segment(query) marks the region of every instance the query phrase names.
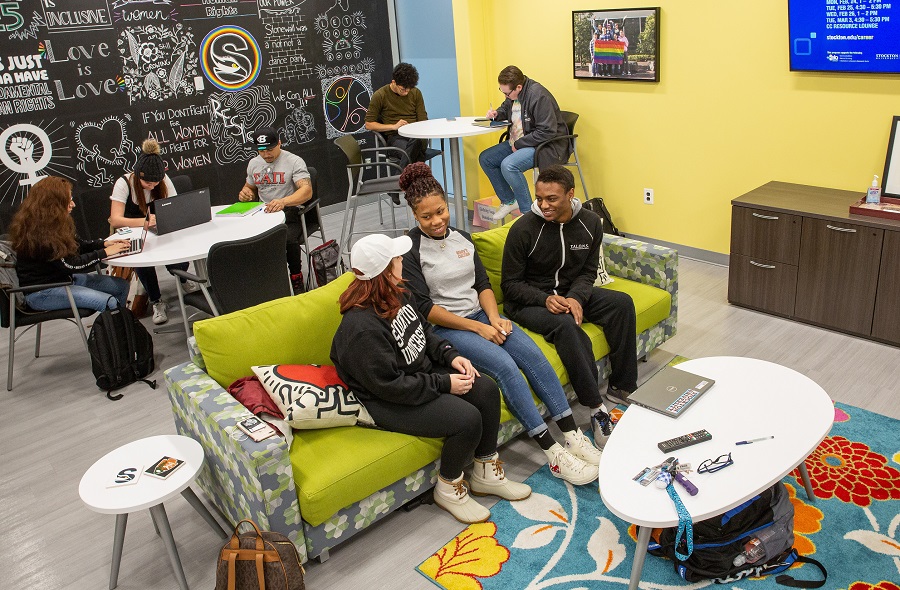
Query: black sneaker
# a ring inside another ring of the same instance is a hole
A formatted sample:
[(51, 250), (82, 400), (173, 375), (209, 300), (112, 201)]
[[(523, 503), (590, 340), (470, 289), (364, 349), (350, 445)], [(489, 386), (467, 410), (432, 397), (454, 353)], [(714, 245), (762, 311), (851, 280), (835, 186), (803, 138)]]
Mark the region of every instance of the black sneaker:
[(621, 404), (626, 406), (631, 405), (627, 398), (631, 393), (617, 388), (609, 384), (605, 397), (616, 404)]
[(302, 273), (298, 273), (291, 275), (291, 282), (293, 293), (296, 295), (305, 292), (303, 277)]
[(595, 446), (599, 449), (603, 449), (613, 430), (613, 424), (609, 414), (601, 408), (591, 416), (591, 427)]
[(401, 204), (400, 199), (400, 194), (396, 192), (391, 192), (387, 194), (391, 197), (391, 198), (394, 205), (398, 205), (399, 206)]

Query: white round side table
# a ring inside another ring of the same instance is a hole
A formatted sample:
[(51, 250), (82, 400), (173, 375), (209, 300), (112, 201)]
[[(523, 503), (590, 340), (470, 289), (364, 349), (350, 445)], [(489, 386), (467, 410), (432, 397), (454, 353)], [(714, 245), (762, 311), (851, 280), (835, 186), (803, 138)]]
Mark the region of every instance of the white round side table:
[[(204, 457), (202, 446), (193, 439), (178, 435), (160, 435), (134, 441), (110, 452), (95, 462), (83, 476), (79, 485), (80, 498), (94, 512), (116, 515), (115, 531), (109, 588), (116, 588), (123, 547), (128, 513), (149, 509), (157, 533), (163, 540), (180, 589), (189, 590), (163, 503), (180, 493), (190, 504), (223, 539), (229, 537), (189, 486), (195, 480), (203, 465)], [(185, 462), (165, 480), (142, 473), (164, 456), (174, 457)], [(115, 488), (110, 488), (120, 470), (139, 466), (141, 474), (136, 483)]]

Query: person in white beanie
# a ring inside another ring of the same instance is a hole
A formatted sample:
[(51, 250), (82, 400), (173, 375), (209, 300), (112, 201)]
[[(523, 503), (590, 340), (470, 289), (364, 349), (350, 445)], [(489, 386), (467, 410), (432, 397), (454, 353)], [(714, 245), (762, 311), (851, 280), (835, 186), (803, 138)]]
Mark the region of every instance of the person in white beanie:
[[(490, 511), (472, 499), (470, 495), (493, 495), (513, 501), (524, 499), (531, 494), (530, 486), (507, 479), (497, 452), (500, 411), (500, 395), (498, 387), (490, 378), (484, 377), (447, 341), (435, 335), (428, 323), (421, 318), (411, 296), (402, 284), (402, 255), (411, 248), (411, 240), (405, 236), (394, 238), (372, 233), (356, 242), (349, 257), (355, 278), (340, 298), (341, 323), (332, 342), (331, 358), (339, 375), (364, 404), (377, 426), (391, 431), (433, 438), (444, 438), (439, 476), (434, 492), (435, 503), (463, 523), (485, 522), (490, 516)], [(463, 469), (473, 457), (475, 461), (471, 484), (463, 479)]]

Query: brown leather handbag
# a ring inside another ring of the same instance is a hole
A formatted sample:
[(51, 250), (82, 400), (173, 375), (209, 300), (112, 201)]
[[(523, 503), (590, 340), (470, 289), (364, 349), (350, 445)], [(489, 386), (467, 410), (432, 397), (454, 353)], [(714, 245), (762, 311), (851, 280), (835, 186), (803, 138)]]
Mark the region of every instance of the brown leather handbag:
[[(246, 519), (238, 523), (232, 536), (221, 550), (216, 572), (216, 590), (305, 590), (304, 573), (296, 547), (286, 536), (276, 532), (261, 531), (254, 521)], [(244, 522), (252, 525), (254, 532), (240, 533), (239, 529)]]

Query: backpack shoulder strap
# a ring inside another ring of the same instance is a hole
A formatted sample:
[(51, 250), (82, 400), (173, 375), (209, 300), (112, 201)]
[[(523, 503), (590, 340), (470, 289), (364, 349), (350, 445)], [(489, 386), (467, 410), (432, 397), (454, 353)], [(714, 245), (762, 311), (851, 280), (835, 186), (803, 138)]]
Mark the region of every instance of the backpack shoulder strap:
[(786, 574), (778, 575), (774, 581), (780, 585), (797, 588), (808, 588), (813, 589), (823, 587), (827, 580), (827, 571), (823, 564), (817, 560), (797, 554), (796, 550), (793, 550), (794, 555), (796, 555), (795, 562), (805, 563), (809, 563), (817, 567), (822, 573), (822, 580), (798, 580)]

